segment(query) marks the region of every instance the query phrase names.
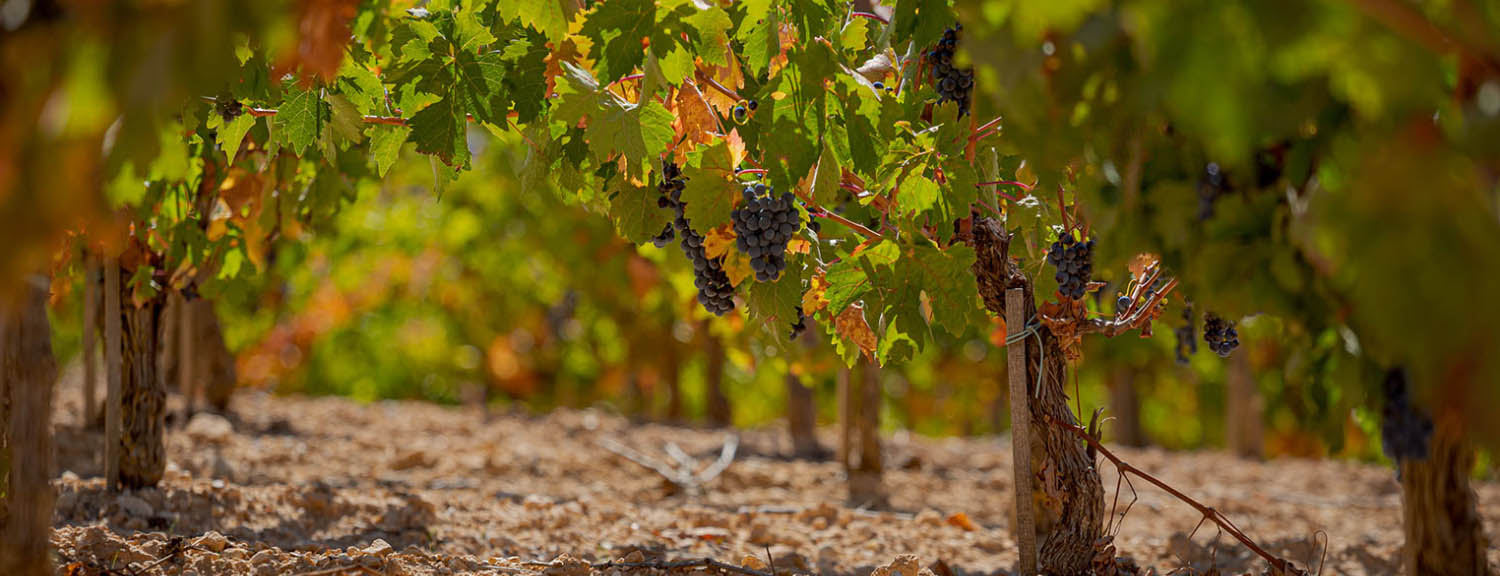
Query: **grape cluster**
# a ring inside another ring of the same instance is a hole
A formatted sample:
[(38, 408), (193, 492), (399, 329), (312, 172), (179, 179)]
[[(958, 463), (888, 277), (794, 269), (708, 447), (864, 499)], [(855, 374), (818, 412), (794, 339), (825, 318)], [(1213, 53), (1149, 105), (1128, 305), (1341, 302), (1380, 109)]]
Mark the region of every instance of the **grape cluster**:
[(1235, 324), (1209, 312), (1205, 317), (1204, 330), (1204, 339), (1210, 349), (1220, 356), (1227, 358), (1239, 344), (1238, 336)]
[(1428, 454), (1428, 445), (1433, 429), (1432, 420), (1411, 403), (1406, 371), (1400, 368), (1387, 371), (1383, 384), (1384, 402), (1381, 427), (1383, 452), (1399, 466), (1403, 460), (1424, 460)]
[(932, 72), (932, 80), (936, 87), (940, 103), (952, 101), (957, 103), (960, 117), (968, 113), (973, 85), (974, 74), (972, 69), (960, 70), (954, 64), (959, 39), (958, 35), (962, 28), (960, 24), (946, 30), (934, 49), (930, 50), (927, 55), (927, 63)]
[(1173, 330), (1177, 339), (1176, 348), (1176, 360), (1178, 364), (1184, 365), (1188, 364), (1190, 356), (1197, 352), (1197, 344), (1195, 330), (1195, 325), (1193, 321), (1193, 305), (1189, 302), (1182, 313), (1183, 324)]
[(1063, 235), (1051, 245), (1046, 257), (1047, 262), (1058, 269), (1055, 276), (1060, 294), (1075, 300), (1081, 299), (1085, 293), (1092, 276), (1092, 249), (1095, 243), (1092, 239), (1082, 242), (1076, 241), (1072, 234), (1068, 233)]
[(720, 316), (734, 309), (734, 288), (723, 267), (723, 258), (708, 259), (704, 245), (704, 236), (692, 230), (684, 212), (685, 203), (680, 198), (685, 185), (679, 166), (672, 162), (663, 161), (662, 180), (657, 186), (662, 195), (658, 202), (658, 206), (674, 209), (674, 221), (652, 241), (660, 247), (671, 241), (675, 227), (675, 234), (681, 237), (681, 246), (684, 253), (693, 263), (699, 303), (710, 312)]
[(784, 193), (778, 198), (770, 187), (760, 183), (745, 184), (742, 192), (745, 202), (731, 213), (739, 250), (748, 256), (757, 281), (768, 282), (776, 280), (786, 267), (786, 246), (801, 225), (792, 193)]
[(789, 335), (789, 340), (794, 340), (807, 328), (806, 323), (806, 316), (800, 303), (796, 308), (797, 317), (795, 322), (791, 326), (791, 331)]

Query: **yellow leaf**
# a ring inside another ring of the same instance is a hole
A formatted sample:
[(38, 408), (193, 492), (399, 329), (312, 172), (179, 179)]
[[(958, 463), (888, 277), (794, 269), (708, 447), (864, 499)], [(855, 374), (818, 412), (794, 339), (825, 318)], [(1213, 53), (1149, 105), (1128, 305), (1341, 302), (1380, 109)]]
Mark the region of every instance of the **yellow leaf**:
[(811, 244), (807, 239), (798, 237), (793, 239), (788, 242), (787, 249), (788, 252), (793, 253), (807, 254), (810, 252)]
[(737, 251), (732, 251), (724, 258), (724, 269), (732, 285), (737, 286), (741, 285), (744, 281), (752, 276), (753, 270), (749, 263), (749, 259)]
[(731, 224), (725, 224), (706, 232), (703, 245), (708, 258), (713, 259), (726, 255), (735, 244), (736, 237)]
[(826, 297), (826, 290), (829, 286), (824, 272), (819, 272), (809, 280), (809, 287), (803, 295), (802, 305), (804, 314), (811, 315), (818, 311), (825, 309), (829, 303)]
[(862, 309), (855, 306), (850, 306), (835, 319), (835, 329), (841, 338), (852, 341), (868, 358), (872, 359), (877, 346), (878, 339), (864, 318)]
[(737, 129), (732, 129), (725, 140), (731, 155), (732, 165), (737, 169), (747, 156), (746, 145), (742, 138), (738, 133)]

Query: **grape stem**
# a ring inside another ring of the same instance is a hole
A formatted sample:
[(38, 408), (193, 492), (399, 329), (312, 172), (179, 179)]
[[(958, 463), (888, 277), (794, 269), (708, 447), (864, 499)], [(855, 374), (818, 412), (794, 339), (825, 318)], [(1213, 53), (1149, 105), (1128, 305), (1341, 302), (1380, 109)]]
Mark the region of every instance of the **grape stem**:
[(760, 168), (749, 168), (745, 169), (736, 169), (736, 175), (746, 174), (759, 175), (765, 175), (767, 172), (767, 170)]
[(976, 128), (970, 138), (971, 142), (980, 140), (998, 131), (998, 126), (1003, 118), (997, 117)]
[(722, 94), (736, 101), (743, 100), (743, 98), (735, 92), (725, 87), (716, 81), (711, 77), (700, 70), (698, 75), (702, 81)]
[[(408, 126), (408, 119), (398, 116), (365, 115), (360, 118), (364, 124), (375, 124), (399, 126)], [(247, 106), (245, 112), (254, 117), (270, 117), (278, 114), (278, 110), (272, 109), (251, 107)], [(214, 97), (202, 96), (200, 100), (212, 104), (217, 104), (218, 100)], [(513, 118), (518, 117), (518, 112), (512, 111), (507, 114), (507, 118)], [(477, 122), (476, 118), (471, 114), (465, 116), (469, 122)]]
[(839, 223), (853, 231), (871, 240), (884, 240), (883, 235), (862, 225), (852, 221), (836, 213), (827, 210), (823, 208), (813, 199), (801, 190), (796, 190), (794, 194), (808, 206), (810, 212), (819, 212), (822, 216)]

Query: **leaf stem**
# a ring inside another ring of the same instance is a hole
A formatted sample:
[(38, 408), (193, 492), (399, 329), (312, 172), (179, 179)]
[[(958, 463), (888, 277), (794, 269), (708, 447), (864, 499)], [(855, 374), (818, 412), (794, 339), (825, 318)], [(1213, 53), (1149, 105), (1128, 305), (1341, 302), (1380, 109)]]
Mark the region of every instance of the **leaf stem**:
[(890, 24), (889, 20), (877, 14), (870, 12), (855, 11), (850, 14), (851, 17), (859, 17), (877, 21), (883, 24), (889, 25)]

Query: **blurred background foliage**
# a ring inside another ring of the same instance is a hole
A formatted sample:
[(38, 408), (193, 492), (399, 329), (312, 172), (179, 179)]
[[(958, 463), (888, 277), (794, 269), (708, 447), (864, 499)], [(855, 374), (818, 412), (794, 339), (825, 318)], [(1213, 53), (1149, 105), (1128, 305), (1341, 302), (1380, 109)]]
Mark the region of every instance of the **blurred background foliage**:
[[(1230, 382), (1236, 369), (1254, 385), (1267, 455), (1380, 457), (1376, 376), (1392, 365), (1408, 366), (1429, 403), (1458, 403), (1478, 438), (1500, 439), (1500, 335), (1500, 39), (1500, 1), (1098, 0), (956, 0), (954, 8), (966, 32), (959, 59), (977, 66), (976, 118), (1003, 117), (1000, 152), (1026, 158), (1018, 172), (1045, 193), (1063, 185), (1078, 194), (1099, 238), (1097, 277), (1118, 287), (1128, 259), (1144, 249), (1159, 252), (1197, 307), (1241, 320), (1244, 363), (1226, 362), (1205, 351), (1175, 362), (1181, 301), (1156, 323), (1154, 340), (1089, 341), (1075, 373), (1081, 411), (1119, 402), (1111, 392), (1130, 381), (1144, 441), (1174, 449), (1225, 446)], [(438, 192), (429, 163), (408, 158), (383, 178), (352, 183), (350, 204), (266, 247), (231, 241), (219, 277), (202, 288), (217, 303), (244, 385), (273, 391), (460, 402), (477, 395), (538, 410), (606, 403), (633, 414), (662, 416), (672, 380), (681, 386), (684, 418), (701, 418), (714, 339), (727, 351), (724, 385), (738, 425), (760, 424), (782, 415), (782, 376), (790, 370), (815, 385), (824, 421), (832, 419), (839, 362), (829, 346), (770, 345), (739, 315), (710, 319), (692, 302), (690, 269), (676, 252), (621, 241), (591, 193), (520, 192), (521, 135), (471, 130), (477, 168)], [(102, 193), (127, 161), (159, 172), (201, 168), (153, 164), (184, 101), (220, 93), (240, 70), (236, 39), (249, 38), (276, 56), (273, 70), (328, 67), (300, 24), (320, 15), (402, 10), (413, 2), (107, 2), (92, 8), (45, 0), (7, 0), (0, 16), (6, 35), (0, 47), (0, 238), (6, 279), (57, 261), (54, 330), (59, 357), (77, 355), (80, 277), (77, 262), (52, 250), (67, 242), (62, 230), (88, 230), (105, 239), (127, 226), (111, 209), (132, 199)], [(957, 338), (944, 334), (909, 363), (884, 370), (886, 426), (933, 434), (982, 434), (1004, 429), (1003, 357), (991, 334), (976, 329)], [(1036, 225), (1024, 237), (1033, 260), (1049, 232)], [(1094, 307), (1112, 310), (1112, 289)]]

